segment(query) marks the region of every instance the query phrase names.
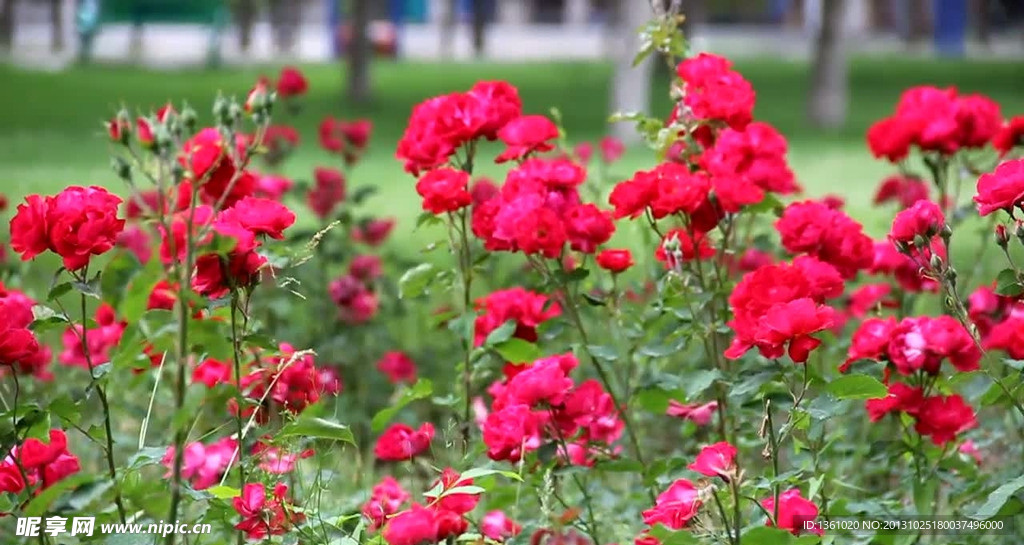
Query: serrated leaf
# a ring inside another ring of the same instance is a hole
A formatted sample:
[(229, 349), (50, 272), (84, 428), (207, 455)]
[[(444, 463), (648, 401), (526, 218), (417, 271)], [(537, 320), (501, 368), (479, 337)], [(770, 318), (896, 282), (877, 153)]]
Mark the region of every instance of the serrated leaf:
[(371, 427), (374, 432), (380, 432), (392, 420), (395, 415), (406, 406), (414, 401), (426, 398), (433, 394), (433, 390), (432, 383), (429, 379), (421, 378), (412, 386), (406, 389), (399, 398), (390, 406), (378, 412), (373, 418), (371, 422)]
[(130, 284), (142, 269), (142, 264), (132, 252), (126, 251), (121, 251), (108, 263), (101, 273), (99, 287), (102, 300), (110, 304), (112, 308), (119, 309), (125, 294), (130, 288)]
[(1007, 296), (1011, 297), (1020, 295), (1024, 292), (1024, 288), (1019, 281), (1016, 271), (1010, 267), (1001, 271), (998, 275), (996, 281), (996, 287), (995, 292), (999, 295)]
[(205, 492), (209, 493), (212, 496), (219, 499), (229, 499), (241, 496), (241, 491), (236, 488), (224, 485), (218, 485), (206, 489)]
[(493, 349), (504, 359), (509, 362), (518, 363), (530, 362), (535, 360), (540, 357), (541, 352), (537, 345), (518, 338), (513, 337), (494, 346)]
[(424, 293), (437, 274), (438, 268), (434, 265), (430, 263), (422, 263), (408, 270), (399, 278), (399, 297), (405, 299), (418, 297)]
[(493, 347), (510, 339), (515, 332), (518, 326), (517, 320), (508, 320), (500, 326), (489, 333), (485, 339), (484, 346)]
[(324, 439), (340, 441), (355, 445), (355, 439), (349, 427), (340, 423), (317, 417), (308, 417), (304, 415), (285, 425), (277, 435), (283, 437), (296, 436), (310, 438)]
[(989, 494), (986, 501), (971, 517), (976, 520), (987, 520), (996, 516), (1009, 499), (1024, 487), (1024, 475), (1002, 485)]
[(36, 517), (41, 516), (47, 512), (52, 504), (62, 495), (78, 486), (92, 481), (94, 478), (91, 474), (85, 473), (79, 473), (67, 477), (58, 481), (40, 492), (28, 503), (24, 510), (25, 515), (31, 517)]
[(832, 381), (827, 385), (826, 390), (832, 395), (838, 399), (867, 399), (882, 398), (887, 395), (887, 389), (882, 383), (873, 377), (866, 375), (856, 374), (842, 376)]
[(65, 295), (70, 292), (73, 288), (71, 282), (63, 282), (52, 287), (49, 291), (47, 295), (47, 301), (53, 301)]
[(460, 474), (460, 480), (476, 478), (492, 475), (499, 475), (521, 482), (522, 478), (516, 473), (512, 471), (489, 468), (472, 468)]

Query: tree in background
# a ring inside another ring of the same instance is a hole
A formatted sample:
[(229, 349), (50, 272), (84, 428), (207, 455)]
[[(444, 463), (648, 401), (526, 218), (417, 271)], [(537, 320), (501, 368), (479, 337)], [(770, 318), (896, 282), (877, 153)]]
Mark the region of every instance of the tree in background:
[(364, 103), (370, 100), (371, 92), (369, 68), (371, 49), (368, 31), (370, 10), (369, 0), (351, 0), (349, 21), (351, 21), (349, 46), (346, 53), (348, 68), (348, 99), (356, 103)]
[(440, 18), (441, 26), (439, 36), (440, 40), (439, 47), (439, 55), (441, 59), (446, 60), (454, 59), (455, 45), (455, 37), (457, 29), (457, 0), (447, 0), (443, 5), (443, 11)]
[(5, 53), (9, 53), (12, 49), (14, 34), (14, 20), (16, 0), (2, 0), (0, 3), (0, 50)]
[(486, 38), (486, 29), (489, 15), (488, 10), (487, 0), (472, 0), (472, 37), (473, 53), (476, 58), (482, 58), (485, 52)]
[(234, 0), (231, 5), (235, 22), (238, 28), (239, 48), (244, 53), (248, 53), (252, 45), (252, 39), (255, 23), (258, 16), (259, 8), (257, 4), (257, 0)]
[(810, 95), (808, 99), (808, 118), (815, 127), (832, 128), (841, 126), (845, 121), (848, 105), (848, 56), (844, 36), (844, 23), (847, 6), (846, 0), (823, 0), (821, 23), (817, 32), (811, 74)]
[(290, 53), (294, 51), (298, 31), (301, 24), (301, 8), (302, 2), (297, 0), (269, 0), (269, 13), (272, 29), (274, 46), (279, 53)]

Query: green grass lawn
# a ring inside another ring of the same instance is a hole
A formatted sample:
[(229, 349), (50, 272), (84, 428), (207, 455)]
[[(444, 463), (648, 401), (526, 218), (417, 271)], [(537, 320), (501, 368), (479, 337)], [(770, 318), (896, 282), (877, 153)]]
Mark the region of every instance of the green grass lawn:
[[(160, 72), (134, 68), (90, 67), (49, 74), (0, 66), (0, 173), (0, 190), (17, 200), (26, 193), (52, 193), (69, 184), (118, 184), (108, 168), (107, 145), (102, 123), (122, 104), (136, 111), (147, 111), (169, 100), (186, 100), (206, 116), (217, 91), (243, 96), (260, 73), (274, 74), (274, 67)], [(518, 64), (416, 64), (379, 62), (373, 69), (375, 102), (360, 109), (344, 101), (342, 68), (335, 65), (304, 66), (312, 87), (301, 114), (294, 120), (306, 141), (286, 168), (286, 174), (300, 179), (308, 176), (314, 166), (332, 160), (315, 146), (315, 126), (324, 115), (367, 116), (376, 122), (372, 148), (352, 181), (353, 185), (375, 184), (380, 190), (370, 204), (376, 213), (408, 220), (418, 214), (418, 201), (409, 178), (391, 154), (413, 104), (431, 95), (468, 88), (477, 79), (506, 79), (519, 87), (526, 111), (541, 113), (557, 106), (572, 141), (599, 138), (606, 130), (610, 65), (594, 63)], [(739, 70), (752, 81), (758, 95), (756, 117), (774, 124), (790, 139), (792, 165), (810, 197), (832, 192), (847, 197), (852, 215), (862, 219), (875, 235), (883, 231), (889, 218), (871, 212), (870, 191), (890, 167), (872, 159), (863, 144), (863, 133), (874, 120), (889, 113), (903, 88), (917, 84), (955, 85), (962, 90), (984, 92), (1000, 102), (1007, 114), (1024, 112), (1024, 96), (1019, 92), (1024, 72), (1019, 64), (994, 62), (960, 62), (889, 59), (856, 60), (853, 64), (850, 120), (844, 129), (827, 133), (811, 129), (804, 123), (804, 100), (807, 77), (806, 64), (764, 59), (737, 62)], [(645, 150), (632, 150), (613, 173), (623, 177), (651, 162)], [(660, 74), (655, 89), (655, 112), (665, 114), (671, 106), (660, 91), (667, 88), (668, 75)], [(394, 242), (405, 247), (422, 241), (407, 229), (398, 230)], [(483, 173), (498, 175), (502, 170), (491, 167)]]

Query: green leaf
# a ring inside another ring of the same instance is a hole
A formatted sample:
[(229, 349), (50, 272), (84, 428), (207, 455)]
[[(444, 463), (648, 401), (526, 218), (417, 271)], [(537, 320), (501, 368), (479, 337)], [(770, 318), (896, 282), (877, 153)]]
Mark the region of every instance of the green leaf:
[(430, 263), (422, 263), (408, 270), (399, 278), (399, 297), (403, 299), (418, 297), (425, 293), (428, 287), (438, 274), (438, 268), (434, 265)]
[(459, 486), (446, 490), (437, 495), (439, 493), (435, 491), (433, 496), (428, 493), (424, 496), (430, 497), (441, 498), (457, 494), (463, 494), (478, 495), (484, 493), (485, 489), (481, 487), (472, 485), (468, 485), (464, 486)]
[(746, 545), (785, 545), (791, 543), (793, 539), (793, 535), (787, 530), (773, 527), (763, 526), (755, 527), (742, 534), (742, 543)]
[(619, 357), (618, 353), (613, 347), (602, 345), (590, 345), (586, 347), (588, 353), (595, 358), (610, 362), (616, 361)]
[(224, 485), (218, 485), (207, 489), (204, 491), (218, 499), (229, 499), (240, 496), (241, 492), (239, 489)]
[(493, 349), (501, 355), (508, 362), (520, 363), (533, 361), (540, 357), (541, 352), (537, 345), (518, 338), (511, 338), (494, 346)]
[(322, 418), (301, 416), (295, 420), (285, 425), (277, 435), (281, 437), (296, 436), (340, 441), (355, 445), (355, 439), (348, 426)]
[(826, 388), (828, 392), (838, 399), (864, 399), (881, 398), (887, 396), (887, 389), (881, 382), (871, 376), (855, 374), (843, 376), (830, 382)]
[(484, 344), (485, 346), (494, 347), (498, 344), (502, 343), (512, 338), (518, 326), (517, 320), (512, 319), (505, 322), (500, 326), (489, 333), (486, 338)]
[(92, 481), (94, 478), (91, 474), (85, 473), (79, 473), (60, 480), (55, 483), (51, 486), (43, 490), (29, 502), (24, 511), (26, 516), (34, 517), (41, 516), (47, 512), (52, 504), (62, 495), (78, 486)]
[(72, 290), (72, 286), (71, 282), (63, 282), (52, 287), (49, 291), (47, 295), (47, 301), (53, 301), (67, 294)]
[(685, 529), (681, 530), (672, 530), (660, 524), (650, 529), (650, 534), (658, 539), (662, 545), (698, 545), (700, 542), (693, 534), (690, 530)]
[(703, 392), (713, 384), (715, 380), (721, 378), (721, 373), (716, 369), (710, 370), (703, 370), (696, 373), (692, 373), (686, 382), (684, 387), (688, 398), (692, 398), (696, 397)]
[(1001, 271), (998, 275), (996, 281), (996, 288), (995, 290), (998, 295), (1009, 296), (1011, 297), (1020, 295), (1024, 292), (1024, 288), (1019, 281), (1016, 271), (1010, 267)]
[(116, 309), (120, 309), (120, 304), (133, 279), (142, 269), (142, 265), (136, 256), (131, 252), (121, 250), (106, 266), (100, 275), (100, 291), (102, 299)]
[(500, 475), (516, 481), (522, 482), (520, 475), (512, 471), (490, 468), (472, 468), (460, 474), (460, 479), (466, 479), (477, 478), (492, 475)]
[(413, 386), (406, 389), (399, 398), (391, 406), (380, 411), (374, 416), (371, 422), (371, 427), (374, 432), (380, 432), (393, 418), (396, 414), (406, 406), (414, 401), (429, 397), (433, 392), (432, 382), (428, 379), (420, 378)]
[(581, 295), (588, 304), (592, 306), (606, 306), (607, 302), (604, 298), (584, 292)]
[(1024, 488), (1024, 474), (1014, 480), (1004, 484), (990, 493), (986, 501), (971, 518), (977, 520), (987, 520), (996, 516), (1009, 499), (1017, 493), (1022, 488)]

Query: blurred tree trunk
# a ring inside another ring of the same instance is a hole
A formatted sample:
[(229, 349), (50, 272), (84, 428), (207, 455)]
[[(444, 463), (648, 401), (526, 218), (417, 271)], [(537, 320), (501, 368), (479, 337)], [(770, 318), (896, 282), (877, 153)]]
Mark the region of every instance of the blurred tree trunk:
[(12, 50), (14, 35), (14, 21), (16, 0), (2, 0), (2, 7), (0, 7), (0, 49), (4, 52), (9, 52)]
[(456, 17), (457, 9), (457, 0), (444, 0), (441, 21), (439, 50), (441, 59), (454, 59), (455, 41), (455, 36), (457, 28), (457, 21)]
[[(611, 93), (611, 111), (616, 112), (647, 112), (649, 107), (654, 55), (649, 56), (637, 66), (633, 67), (633, 60), (640, 49), (640, 40), (638, 32), (653, 16), (649, 2), (633, 0), (616, 0), (613, 5), (613, 12), (612, 22), (615, 26), (614, 47), (615, 65)], [(637, 143), (640, 137), (631, 123), (616, 123), (612, 125), (612, 134), (626, 143)]]
[(989, 0), (973, 0), (972, 2), (978, 41), (986, 47), (991, 47), (991, 29), (989, 15), (991, 6)]
[(927, 42), (931, 34), (931, 13), (929, 0), (909, 0), (908, 5), (908, 15), (909, 27), (908, 38), (909, 42), (913, 44)]
[(237, 0), (234, 4), (235, 10), (235, 17), (238, 27), (239, 47), (243, 53), (248, 53), (252, 45), (252, 38), (256, 19), (258, 11), (256, 4), (256, 0)]
[(683, 13), (685, 17), (683, 28), (686, 39), (691, 40), (707, 24), (708, 16), (708, 6), (707, 0), (683, 0)]
[(63, 51), (65, 47), (64, 24), (64, 0), (50, 0), (50, 8), (51, 46), (51, 51), (55, 53), (59, 53)]
[(351, 38), (347, 54), (348, 68), (348, 98), (355, 103), (364, 103), (370, 100), (371, 96), (369, 67), (371, 51), (368, 32), (370, 0), (351, 0)]
[(473, 53), (476, 58), (482, 58), (485, 52), (487, 19), (486, 0), (473, 0), (472, 5), (472, 35)]
[(815, 127), (834, 128), (842, 126), (845, 121), (848, 105), (848, 61), (847, 50), (844, 38), (844, 22), (847, 5), (847, 0), (823, 0), (821, 24), (816, 39), (813, 64), (811, 68), (811, 82), (808, 106), (808, 118)]
[(298, 28), (301, 22), (301, 2), (297, 0), (270, 0), (269, 13), (273, 36), (276, 49), (283, 53), (291, 53), (294, 49)]

